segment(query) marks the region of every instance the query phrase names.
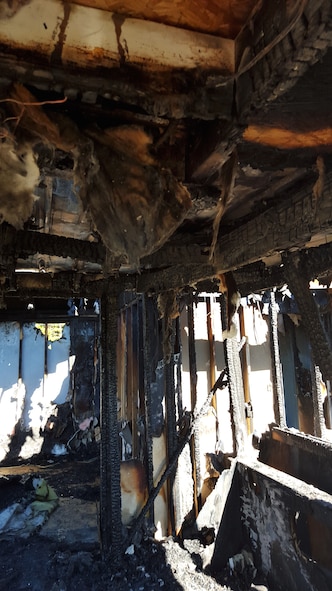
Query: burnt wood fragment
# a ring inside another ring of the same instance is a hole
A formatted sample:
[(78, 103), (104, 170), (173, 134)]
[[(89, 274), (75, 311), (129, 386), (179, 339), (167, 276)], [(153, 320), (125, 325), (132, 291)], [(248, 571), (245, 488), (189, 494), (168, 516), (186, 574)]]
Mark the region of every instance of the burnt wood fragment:
[(278, 335), (277, 317), (278, 315), (274, 291), (270, 291), (269, 317), (271, 361), (272, 385), (273, 391), (274, 413), (277, 424), (282, 427), (286, 426), (284, 394), (282, 376), (282, 369), (280, 359)]
[(284, 257), (284, 270), (289, 288), (293, 294), (298, 305), (302, 320), (303, 326), (307, 332), (310, 341), (314, 363), (320, 367), (324, 380), (332, 380), (332, 354), (327, 336), (324, 329), (314, 298), (309, 289), (308, 279), (305, 274), (304, 270), (300, 264), (300, 258), (293, 255)]

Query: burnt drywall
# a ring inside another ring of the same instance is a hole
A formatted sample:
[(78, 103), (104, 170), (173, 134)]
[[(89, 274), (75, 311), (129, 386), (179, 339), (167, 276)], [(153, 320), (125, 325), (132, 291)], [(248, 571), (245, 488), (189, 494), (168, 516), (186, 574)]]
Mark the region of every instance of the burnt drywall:
[(331, 547), (332, 535), (332, 496), (297, 479), (256, 461), (245, 463), (239, 461), (237, 465), (241, 503), (240, 511), (242, 524), (249, 539), (255, 562), (255, 566), (266, 575), (270, 591), (299, 591), (329, 591), (332, 587), (332, 558), (327, 549)]

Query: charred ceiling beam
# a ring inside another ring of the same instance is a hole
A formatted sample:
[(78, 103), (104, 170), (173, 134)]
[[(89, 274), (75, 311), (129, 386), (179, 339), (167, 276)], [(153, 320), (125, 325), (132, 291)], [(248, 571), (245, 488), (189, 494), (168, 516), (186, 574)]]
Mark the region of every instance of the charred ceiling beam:
[(159, 293), (171, 290), (182, 289), (188, 286), (192, 287), (196, 285), (201, 281), (215, 276), (216, 272), (213, 265), (205, 264), (194, 264), (188, 265), (178, 264), (168, 268), (156, 271), (147, 272), (138, 276), (137, 279), (136, 288), (138, 292), (158, 294)]
[(313, 236), (321, 234), (331, 229), (332, 223), (332, 173), (329, 173), (324, 180), (319, 177), (313, 186), (305, 187), (296, 197), (292, 198), (286, 203), (281, 203), (271, 208), (225, 235), (217, 243), (213, 263), (216, 268), (223, 272), (236, 269), (289, 249), (303, 249)]
[[(158, 294), (169, 290), (190, 288), (199, 291), (219, 292), (219, 286), (215, 267), (211, 265), (191, 265), (178, 265), (166, 269), (143, 272), (139, 275), (126, 275), (115, 277), (113, 283), (109, 281), (109, 290), (114, 282), (114, 292), (120, 291), (133, 290), (140, 293)], [(11, 286), (12, 291), (7, 293), (7, 297), (19, 297), (25, 295), (43, 298), (66, 298), (70, 294), (83, 297), (101, 297), (105, 280), (98, 275), (73, 272), (64, 272), (55, 274), (41, 273), (16, 273), (16, 281), (15, 286)], [(252, 293), (257, 293), (281, 286), (287, 282), (282, 265), (268, 266), (260, 261), (233, 271), (235, 282), (242, 296)], [(301, 268), (308, 281), (315, 278), (329, 273), (332, 269), (332, 242), (316, 247), (303, 249), (297, 253), (301, 261)]]
[(87, 261), (102, 265), (105, 261), (106, 250), (102, 243), (92, 242), (86, 241), (29, 231), (20, 230), (16, 231), (13, 227), (3, 223), (0, 227), (0, 257), (14, 256), (16, 258), (25, 258), (38, 253), (42, 255), (59, 256), (64, 258), (69, 257), (74, 260)]
[[(153, 255), (144, 258), (144, 269), (153, 269), (149, 272), (143, 272), (137, 281), (141, 291), (155, 290), (156, 292), (187, 285), (192, 285), (199, 281), (211, 278), (220, 272), (234, 271), (239, 286), (243, 286), (244, 292), (261, 291), (273, 286), (280, 285), (284, 282), (282, 270), (276, 265), (270, 268), (259, 261), (290, 249), (303, 250), (316, 234), (324, 241), (324, 232), (330, 230), (332, 223), (332, 172), (325, 177), (324, 189), (320, 184), (321, 178), (312, 186), (307, 186), (296, 196), (267, 210), (258, 216), (221, 237), (217, 243), (213, 262), (209, 265), (209, 247), (197, 244), (181, 245), (170, 242)], [(329, 267), (330, 246), (326, 244), (326, 250), (322, 247), (318, 254), (316, 247), (305, 252), (309, 262), (312, 277), (325, 272)], [(166, 267), (156, 271), (157, 265)], [(182, 262), (174, 266), (174, 261)], [(182, 242), (186, 242), (185, 235)]]
[[(284, 195), (286, 199), (257, 216), (220, 237), (216, 246), (214, 259), (210, 267), (220, 272), (234, 271), (273, 255), (277, 255), (286, 249), (303, 249), (314, 235), (321, 235), (321, 240), (324, 241), (324, 233), (332, 227), (332, 173), (328, 173), (325, 179), (318, 177), (315, 183), (302, 187), (298, 194), (293, 197), (291, 191)], [(181, 265), (208, 265), (209, 259), (209, 246), (207, 242), (208, 235), (196, 237), (192, 234), (187, 237), (184, 232), (181, 236), (181, 245), (178, 238), (172, 239), (155, 253), (141, 260), (145, 269), (160, 267), (171, 267), (175, 261), (181, 261)], [(319, 183), (324, 182), (324, 190)]]
[(137, 279), (135, 275), (127, 275), (108, 278), (106, 279), (95, 274), (87, 274), (75, 272), (63, 272), (54, 274), (44, 273), (15, 273), (15, 284), (7, 294), (8, 297), (15, 297), (21, 295), (42, 298), (65, 298), (70, 296), (94, 298), (102, 296), (106, 281), (108, 291), (112, 295), (126, 291), (138, 291), (137, 287)]

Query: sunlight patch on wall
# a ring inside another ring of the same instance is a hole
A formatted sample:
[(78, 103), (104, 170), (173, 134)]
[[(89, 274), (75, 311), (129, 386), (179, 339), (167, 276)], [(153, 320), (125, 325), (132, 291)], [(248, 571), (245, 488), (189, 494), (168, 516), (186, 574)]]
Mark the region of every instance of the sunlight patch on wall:
[(47, 333), (47, 340), (51, 342), (54, 342), (59, 340), (64, 337), (63, 336), (63, 331), (66, 324), (64, 323), (49, 323), (45, 324), (41, 323), (36, 323), (35, 328), (39, 331), (45, 336)]

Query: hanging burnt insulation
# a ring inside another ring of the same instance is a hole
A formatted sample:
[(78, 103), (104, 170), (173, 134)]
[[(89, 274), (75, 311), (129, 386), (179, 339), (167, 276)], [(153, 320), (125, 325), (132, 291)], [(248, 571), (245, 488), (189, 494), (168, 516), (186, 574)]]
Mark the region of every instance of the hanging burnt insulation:
[(99, 162), (99, 171), (87, 189), (85, 197), (86, 205), (90, 212), (96, 227), (105, 245), (114, 257), (122, 257), (130, 264), (137, 264), (140, 258), (157, 250), (174, 232), (181, 223), (191, 205), (190, 195), (185, 187), (175, 179), (169, 170), (160, 168), (149, 153), (150, 139), (143, 129), (137, 126), (123, 126), (116, 128), (88, 132), (95, 145), (95, 154)]
[(278, 335), (278, 316), (277, 307), (275, 299), (275, 294), (272, 290), (270, 294), (269, 317), (270, 331), (271, 368), (272, 378), (272, 383), (274, 403), (274, 414), (277, 424), (283, 427), (286, 426), (284, 393), (282, 377), (282, 371), (280, 359)]
[[(109, 258), (136, 265), (140, 258), (160, 248), (181, 224), (191, 206), (190, 192), (172, 175), (171, 171), (158, 165), (150, 151), (152, 140), (142, 127), (125, 125), (107, 129), (79, 129), (72, 120), (61, 113), (52, 112), (52, 120), (43, 109), (45, 104), (64, 103), (66, 98), (53, 101), (38, 102), (24, 86), (15, 83), (8, 98), (2, 100), (4, 107), (3, 120), (11, 122), (1, 129), (2, 137), (0, 175), (10, 178), (13, 174), (17, 183), (11, 191), (17, 198), (13, 197), (5, 209), (6, 202), (0, 198), (0, 215), (7, 221), (19, 229), (30, 215), (33, 202), (32, 191), (39, 179), (39, 170), (34, 160), (34, 151), (42, 152), (42, 146), (67, 152), (73, 160), (73, 178), (85, 209), (89, 214), (107, 250)], [(3, 187), (12, 187), (12, 183), (2, 182)], [(10, 128), (15, 128), (15, 137)], [(17, 205), (22, 209), (15, 212)]]
[(120, 456), (118, 443), (117, 398), (117, 365), (116, 361), (117, 347), (118, 315), (118, 297), (110, 297), (105, 292), (101, 302), (102, 368), (101, 414), (101, 447), (100, 466), (101, 472), (100, 495), (100, 524), (102, 552), (105, 558), (110, 557), (110, 550), (113, 564), (120, 560), (122, 550), (121, 490), (120, 485)]

